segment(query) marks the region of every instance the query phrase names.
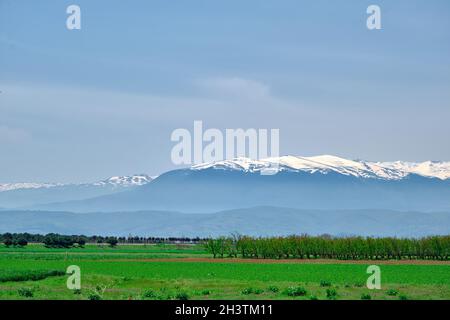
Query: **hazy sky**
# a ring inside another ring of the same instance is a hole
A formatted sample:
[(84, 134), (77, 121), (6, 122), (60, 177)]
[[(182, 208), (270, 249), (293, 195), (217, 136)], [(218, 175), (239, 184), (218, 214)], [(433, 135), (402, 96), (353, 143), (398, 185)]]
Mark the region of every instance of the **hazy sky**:
[[(170, 134), (176, 128), (192, 129), (194, 120), (203, 120), (205, 128), (280, 128), (280, 154), (305, 155), (332, 154), (353, 159), (382, 160), (450, 160), (450, 2), (446, 0), (399, 0), (395, 1), (363, 0), (240, 0), (80, 1), (42, 1), (0, 0), (0, 183), (25, 181), (54, 182), (78, 182), (93, 181), (111, 176), (138, 173), (158, 174), (175, 167), (170, 160), (171, 147)], [(369, 31), (366, 27), (366, 10), (369, 4), (378, 4), (382, 11), (382, 30)], [(81, 30), (68, 31), (66, 27), (66, 7), (77, 3), (81, 8)]]

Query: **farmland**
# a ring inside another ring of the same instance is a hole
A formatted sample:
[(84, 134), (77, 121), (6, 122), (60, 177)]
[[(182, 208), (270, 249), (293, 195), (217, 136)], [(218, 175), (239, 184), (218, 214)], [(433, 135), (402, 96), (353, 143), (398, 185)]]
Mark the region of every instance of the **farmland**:
[[(359, 299), (363, 298), (380, 299), (450, 299), (450, 265), (448, 261), (417, 260), (355, 261), (351, 260), (295, 259), (272, 260), (231, 258), (215, 260), (203, 245), (145, 244), (109, 246), (105, 244), (88, 244), (83, 247), (61, 248), (48, 248), (40, 244), (30, 244), (24, 247), (6, 247), (0, 244), (0, 299), (204, 299)], [(369, 264), (377, 264), (381, 267), (382, 290), (369, 290), (365, 285), (368, 275), (365, 270)], [(69, 265), (78, 265), (81, 271), (81, 290), (69, 290), (66, 286), (67, 275), (61, 275)]]

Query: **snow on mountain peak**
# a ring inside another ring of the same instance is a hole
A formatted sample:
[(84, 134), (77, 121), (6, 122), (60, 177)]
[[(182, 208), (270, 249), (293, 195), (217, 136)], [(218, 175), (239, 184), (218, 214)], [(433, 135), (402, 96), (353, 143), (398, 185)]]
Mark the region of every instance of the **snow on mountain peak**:
[(126, 187), (131, 186), (139, 186), (144, 185), (148, 183), (153, 180), (150, 176), (143, 174), (139, 174), (141, 175), (125, 176), (115, 176), (97, 183), (98, 184), (110, 184), (116, 186), (122, 186)]
[(50, 183), (12, 183), (0, 184), (0, 192), (7, 191), (22, 189), (28, 189), (51, 188), (61, 186), (72, 186), (76, 185), (83, 186), (100, 186), (111, 185), (115, 187), (122, 187), (141, 186), (146, 184), (150, 182), (154, 179), (148, 175), (140, 174), (141, 175), (123, 176), (116, 176), (97, 182), (92, 183), (74, 184)]
[(252, 160), (248, 158), (238, 158), (195, 165), (190, 168), (193, 170), (200, 170), (210, 168), (218, 169), (239, 170), (251, 172), (258, 172), (266, 168), (273, 168), (277, 166), (279, 171), (300, 171), (312, 173), (319, 173), (326, 174), (332, 172), (355, 177), (394, 180), (402, 179), (410, 174), (416, 174), (421, 176), (438, 178), (443, 180), (450, 178), (450, 162), (436, 162), (428, 161), (420, 163), (404, 162), (400, 161), (392, 162), (374, 162), (358, 160), (351, 160), (331, 155), (324, 155), (308, 157), (292, 156), (287, 156), (275, 157), (257, 160)]
[(381, 164), (387, 168), (392, 168), (397, 170), (401, 170), (410, 173), (412, 173), (427, 177), (435, 177), (444, 180), (450, 178), (450, 162), (427, 161), (420, 163), (405, 162), (399, 161), (394, 162), (385, 162)]
[(49, 188), (57, 186), (61, 186), (63, 184), (51, 183), (7, 183), (5, 184), (0, 184), (0, 192), (7, 191), (9, 191), (19, 189), (32, 189), (45, 188)]

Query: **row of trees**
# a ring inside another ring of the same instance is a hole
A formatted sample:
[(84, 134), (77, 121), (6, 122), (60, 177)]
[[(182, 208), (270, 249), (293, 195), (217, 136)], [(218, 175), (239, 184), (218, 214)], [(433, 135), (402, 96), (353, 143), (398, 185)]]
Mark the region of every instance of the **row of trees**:
[(26, 237), (25, 237), (21, 234), (15, 234), (7, 233), (0, 236), (0, 240), (3, 242), (6, 247), (16, 246), (17, 247), (23, 247), (27, 245), (28, 243), (28, 241)]
[(356, 237), (339, 237), (323, 236), (313, 237), (305, 235), (297, 236), (262, 238), (256, 238), (245, 236), (235, 236), (210, 239), (205, 242), (206, 249), (215, 257), (228, 257), (284, 259), (294, 258), (301, 259), (314, 259), (318, 258), (348, 260), (377, 259), (423, 259), (446, 260), (450, 259), (450, 236), (435, 236), (416, 239), (386, 237), (388, 238)]
[(27, 245), (29, 243), (24, 239), (23, 238), (17, 239), (8, 238), (3, 241), (6, 247), (14, 246), (19, 247), (23, 247)]
[(83, 246), (87, 243), (107, 243), (114, 247), (117, 244), (147, 244), (170, 243), (197, 243), (204, 242), (206, 239), (199, 238), (173, 237), (164, 238), (160, 237), (139, 237), (130, 235), (127, 237), (94, 236), (76, 235), (62, 235), (54, 233), (46, 234), (47, 235), (24, 233), (5, 233), (0, 235), (0, 242), (3, 242), (7, 246), (23, 244), (21, 245), (25, 245), (28, 243), (43, 243), (49, 247), (70, 247), (75, 245), (79, 246)]

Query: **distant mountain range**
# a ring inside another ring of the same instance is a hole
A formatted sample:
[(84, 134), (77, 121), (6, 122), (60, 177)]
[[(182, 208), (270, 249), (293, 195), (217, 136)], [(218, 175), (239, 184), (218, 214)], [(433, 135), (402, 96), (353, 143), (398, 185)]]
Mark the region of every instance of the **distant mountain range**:
[(138, 186), (143, 185), (151, 181), (152, 179), (150, 176), (143, 174), (139, 175), (125, 176), (116, 176), (100, 181), (91, 183), (77, 184), (50, 183), (12, 183), (0, 184), (0, 192), (11, 191), (16, 190), (31, 189), (52, 188), (66, 186), (108, 186), (121, 187)]
[(403, 212), (383, 210), (306, 210), (270, 207), (256, 207), (254, 208), (238, 209), (208, 214), (189, 214), (176, 212), (164, 211), (115, 212), (107, 213), (88, 213), (84, 214), (65, 212), (25, 211), (0, 211), (0, 233), (7, 232), (27, 232), (43, 234), (52, 232), (64, 234), (108, 235), (125, 236), (130, 235), (167, 237), (171, 236), (202, 237), (229, 235), (233, 233), (256, 236), (274, 236), (306, 233), (312, 235), (329, 234), (338, 235), (417, 237), (429, 235), (450, 234), (450, 213), (435, 213)]
[[(418, 164), (396, 162), (387, 164), (348, 160), (331, 156), (307, 157), (282, 157), (276, 162), (272, 159), (257, 161), (242, 158), (194, 166), (192, 168), (175, 170), (163, 174), (150, 183), (122, 192), (80, 200), (58, 202), (30, 206), (29, 209), (37, 209), (49, 211), (94, 212), (153, 210), (205, 213), (259, 206), (271, 206), (304, 209), (335, 210), (344, 209), (375, 209), (413, 211), (450, 211), (450, 179), (446, 178), (448, 164), (433, 162)], [(279, 173), (272, 175), (262, 175), (261, 170), (274, 169)], [(278, 163), (279, 167), (274, 167), (274, 163)]]
[[(154, 180), (147, 175), (137, 175), (125, 177), (113, 177), (106, 180), (89, 184), (0, 184), (0, 199), (0, 207), (81, 212), (103, 211), (170, 210), (185, 212), (212, 212), (258, 206), (272, 206), (305, 209), (372, 209), (429, 211), (450, 210), (450, 162), (435, 162), (429, 161), (421, 163), (401, 162), (374, 162), (349, 160), (333, 156), (326, 155), (314, 157), (300, 157), (288, 156), (258, 160), (240, 158), (197, 165), (190, 168), (170, 171), (163, 174)], [(269, 170), (275, 175), (262, 175)]]
[(333, 156), (301, 157), (285, 156), (260, 160), (242, 158), (203, 164), (167, 172), (154, 179), (145, 175), (112, 178), (91, 184), (50, 184), (2, 185), (4, 191), (0, 192), (1, 223), (19, 230), (63, 230), (67, 227), (67, 232), (104, 233), (108, 231), (147, 234), (154, 231), (154, 235), (215, 235), (234, 230), (257, 235), (273, 233), (285, 234), (302, 232), (315, 233), (386, 235), (450, 233), (450, 163), (429, 161), (421, 163), (401, 162), (374, 162), (349, 160)]
[(141, 175), (125, 176), (120, 176), (112, 177), (108, 179), (91, 183), (77, 184), (47, 183), (16, 183), (0, 184), (0, 207), (12, 208), (29, 206), (63, 201), (80, 200), (105, 195), (132, 189), (136, 187), (144, 185), (152, 181), (151, 177), (142, 173)]
[(274, 170), (278, 172), (286, 171), (295, 172), (320, 173), (324, 174), (331, 173), (335, 173), (362, 178), (372, 178), (390, 180), (397, 180), (402, 179), (412, 174), (433, 178), (438, 178), (444, 180), (450, 178), (450, 162), (446, 162), (428, 161), (419, 163), (399, 161), (393, 162), (376, 162), (357, 160), (350, 160), (330, 155), (324, 155), (312, 157), (286, 156), (259, 160), (253, 160), (246, 158), (238, 158), (231, 160), (227, 160), (201, 164), (191, 167), (195, 170), (202, 170), (210, 168), (251, 172), (260, 172), (266, 170)]

